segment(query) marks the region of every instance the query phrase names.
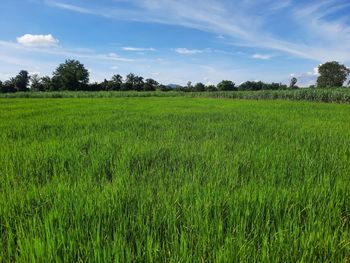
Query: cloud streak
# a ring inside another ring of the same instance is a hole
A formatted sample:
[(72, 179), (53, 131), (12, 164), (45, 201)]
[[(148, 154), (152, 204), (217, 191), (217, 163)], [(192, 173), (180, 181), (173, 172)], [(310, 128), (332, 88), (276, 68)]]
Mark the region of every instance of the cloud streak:
[(251, 57), (255, 59), (265, 60), (269, 60), (273, 57), (271, 55), (265, 54), (255, 54)]
[(136, 52), (141, 52), (152, 51), (152, 52), (157, 50), (153, 48), (145, 48), (129, 47), (123, 47), (122, 49), (123, 51)]
[(176, 50), (175, 48), (175, 52), (181, 55), (193, 55), (203, 53), (203, 51), (202, 50), (194, 49), (181, 48), (177, 48)]
[[(195, 0), (191, 1), (179, 0), (127, 0), (131, 7), (120, 7), (120, 3), (125, 3), (126, 1), (113, 1), (108, 4), (92, 6), (87, 4), (80, 6), (52, 0), (48, 2), (51, 6), (77, 12), (96, 15), (118, 19), (178, 25), (193, 28), (223, 36), (231, 40), (232, 45), (255, 47), (282, 52), (293, 56), (316, 61), (335, 60), (350, 61), (350, 28), (344, 21), (344, 17), (325, 19), (325, 16), (330, 15), (342, 8), (347, 8), (350, 4), (338, 0), (325, 0), (314, 2), (295, 2), (291, 0), (282, 0), (277, 3), (271, 0), (241, 1)], [(275, 35), (268, 26), (269, 19), (276, 18), (279, 10), (289, 8), (284, 20), (298, 27), (300, 31), (300, 36), (304, 41), (295, 40)], [(268, 16), (259, 15), (267, 12)]]
[[(45, 45), (43, 46), (34, 44), (36, 45), (28, 44), (30, 45), (24, 45), (21, 43), (16, 43), (8, 41), (0, 41), (0, 51), (3, 51), (4, 54), (22, 54), (20, 53), (26, 54), (49, 55), (64, 58), (79, 58), (92, 59), (106, 61), (133, 62), (137, 60), (134, 59), (122, 57), (114, 53), (107, 53), (109, 54), (99, 53), (88, 50), (82, 51), (79, 49), (69, 49), (61, 47), (54, 45)], [(21, 64), (16, 62), (16, 60), (13, 60), (14, 64)], [(12, 61), (9, 59), (5, 62), (9, 63)], [(0, 55), (0, 61), (3, 59)]]

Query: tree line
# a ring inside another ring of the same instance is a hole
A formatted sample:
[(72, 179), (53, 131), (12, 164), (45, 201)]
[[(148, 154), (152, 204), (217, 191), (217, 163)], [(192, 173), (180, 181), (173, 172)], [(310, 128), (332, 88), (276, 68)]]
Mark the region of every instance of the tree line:
[[(297, 82), (299, 81), (294, 77), (292, 78), (289, 86), (278, 83), (266, 83), (259, 81), (248, 81), (238, 85), (229, 80), (223, 80), (217, 85), (207, 85), (200, 83), (193, 84), (189, 81), (186, 86), (176, 85), (164, 85), (151, 78), (147, 79), (132, 73), (128, 74), (125, 78), (118, 74), (113, 76), (110, 80), (106, 79), (102, 82), (89, 83), (89, 73), (83, 64), (76, 60), (66, 60), (65, 63), (60, 64), (54, 72), (51, 78), (47, 76), (41, 77), (35, 74), (30, 76), (28, 71), (23, 70), (16, 76), (11, 78), (3, 83), (0, 80), (0, 91), (4, 93), (11, 92), (17, 92), (36, 91), (40, 92), (51, 91), (157, 91), (155, 90), (165, 91), (176, 90), (186, 92), (223, 91), (256, 90), (298, 89)], [(342, 87), (350, 73), (350, 69), (339, 63), (335, 61), (323, 64), (318, 67), (319, 75), (316, 85), (309, 88)]]

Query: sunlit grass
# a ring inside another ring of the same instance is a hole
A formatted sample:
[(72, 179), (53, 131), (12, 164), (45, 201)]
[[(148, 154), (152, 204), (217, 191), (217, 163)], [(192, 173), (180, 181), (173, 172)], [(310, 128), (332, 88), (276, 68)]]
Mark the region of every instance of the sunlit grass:
[(348, 262), (350, 252), (350, 105), (278, 101), (250, 101), (179, 97), (173, 98), (34, 99), (0, 99), (0, 261), (19, 262), (81, 261), (128, 262), (134, 261), (151, 262), (252, 262), (256, 261), (275, 262)]

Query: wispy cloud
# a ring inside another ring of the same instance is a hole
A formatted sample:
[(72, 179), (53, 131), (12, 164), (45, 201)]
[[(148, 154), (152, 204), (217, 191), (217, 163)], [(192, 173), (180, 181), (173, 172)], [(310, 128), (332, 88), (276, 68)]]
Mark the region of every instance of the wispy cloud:
[(176, 47), (175, 52), (182, 55), (193, 55), (203, 53), (203, 50), (193, 49), (181, 48), (177, 48)]
[(91, 9), (82, 7), (77, 5), (74, 5), (57, 1), (51, 0), (47, 0), (44, 2), (50, 6), (51, 6), (63, 9), (80, 13), (87, 14), (99, 15), (100, 14), (96, 12)]
[[(236, 81), (241, 81), (251, 78), (249, 70), (233, 65), (231, 60), (223, 61), (206, 65), (203, 63), (197, 64), (197, 61), (188, 61), (183, 59), (178, 56), (174, 58), (153, 58), (133, 59), (126, 57), (122, 57), (118, 54), (114, 52), (99, 53), (92, 50), (83, 50), (78, 48), (48, 47), (41, 48), (21, 45), (14, 42), (4, 41), (0, 41), (0, 79), (5, 80), (18, 73), (20, 69), (25, 69), (31, 72), (40, 72), (40, 75), (51, 75), (55, 68), (67, 58), (78, 59), (88, 68), (91, 74), (91, 81), (103, 81), (103, 79), (108, 78), (117, 73), (125, 75), (131, 72), (149, 78), (155, 78), (162, 83), (166, 84), (171, 83), (175, 83), (185, 85), (188, 81), (212, 83), (217, 83), (224, 79), (232, 79)], [(263, 74), (258, 73), (256, 78), (261, 77), (263, 81)]]
[[(326, 0), (314, 2), (296, 2), (291, 0), (271, 1), (273, 0), (239, 1), (196, 0), (192, 1), (182, 0), (128, 0), (132, 7), (120, 9), (118, 2), (111, 2), (106, 5), (101, 4), (93, 7), (87, 3), (81, 6), (51, 0), (47, 2), (52, 6), (77, 12), (105, 16), (116, 19), (173, 24), (197, 29), (228, 37), (233, 45), (256, 47), (283, 52), (298, 57), (319, 61), (334, 59), (344, 61), (350, 61), (350, 26), (344, 22), (344, 17), (325, 19), (325, 15), (329, 15), (342, 8), (347, 7), (350, 3), (338, 0)], [(273, 18), (278, 10), (289, 8), (283, 20), (298, 27), (300, 36), (294, 40), (275, 35), (270, 30), (268, 22)], [(270, 16), (263, 16), (264, 12), (268, 12)], [(301, 37), (305, 41), (298, 41)]]
[[(36, 45), (38, 42), (34, 41), (35, 44), (27, 44), (25, 45), (19, 41), (20, 43), (11, 42), (9, 41), (0, 41), (0, 51), (2, 51), (10, 56), (12, 54), (18, 54), (21, 52), (25, 54), (42, 54), (56, 56), (64, 58), (82, 58), (109, 61), (134, 62), (136, 59), (122, 57), (115, 53), (98, 53), (92, 50), (82, 49), (66, 48), (55, 45)], [(11, 60), (6, 61), (10, 62)], [(0, 56), (0, 60), (2, 59)]]
[(141, 52), (152, 51), (152, 52), (157, 50), (154, 48), (146, 48), (130, 47), (124, 47), (121, 49), (125, 51), (136, 52)]
[(272, 57), (272, 55), (264, 54), (255, 54), (251, 57), (255, 59), (266, 60), (270, 60)]
[(273, 1), (269, 7), (270, 10), (273, 11), (277, 11), (282, 9), (289, 8), (292, 4), (292, 0), (281, 0), (277, 1)]
[[(156, 76), (160, 81), (184, 84), (189, 80), (216, 83), (224, 79), (232, 79), (237, 83), (248, 80), (274, 81), (288, 83), (290, 79), (290, 72), (295, 72), (302, 83), (315, 80), (316, 76), (311, 69), (316, 65), (328, 60), (338, 60), (343, 63), (350, 62), (350, 25), (348, 16), (350, 4), (347, 0), (313, 0), (307, 1), (289, 0), (148, 0), (26, 0), (30, 3), (46, 3), (41, 19), (47, 18), (45, 8), (54, 8), (52, 14), (69, 13), (69, 19), (75, 13), (80, 14), (73, 18), (82, 20), (88, 16), (104, 25), (106, 30), (97, 31), (95, 25), (90, 25), (95, 38), (93, 42), (95, 47), (91, 49), (82, 49), (90, 32), (82, 32), (83, 38), (72, 38), (71, 34), (75, 29), (68, 30), (50, 31), (57, 44), (45, 45), (38, 44), (40, 35), (31, 35), (34, 41), (0, 41), (0, 77), (7, 76), (23, 68), (33, 72), (51, 73), (55, 66), (67, 58), (78, 59), (92, 69), (93, 79), (102, 80), (117, 72), (121, 74), (132, 72), (149, 77)], [(121, 20), (146, 23), (160, 23), (162, 26), (146, 25), (139, 23), (124, 23), (131, 27), (131, 35), (118, 38), (118, 33), (126, 33), (122, 30), (116, 29), (116, 34), (111, 34), (111, 25)], [(140, 33), (142, 37), (136, 38), (134, 34), (150, 28), (161, 31), (158, 39), (151, 39), (152, 34)], [(161, 35), (162, 30), (175, 29), (166, 25), (181, 26), (182, 30), (174, 30), (174, 35)], [(194, 39), (201, 41), (197, 46), (193, 44), (191, 33)], [(35, 33), (40, 29), (40, 25), (36, 25), (32, 27)], [(72, 22), (62, 18), (61, 23)], [(55, 38), (59, 31), (60, 42)], [(283, 59), (284, 67), (278, 67)], [(112, 41), (118, 44), (107, 45)], [(3, 38), (12, 37), (5, 34)], [(268, 66), (261, 67), (262, 62)], [(260, 58), (264, 61), (253, 61)], [(99, 34), (109, 37), (99, 37)]]

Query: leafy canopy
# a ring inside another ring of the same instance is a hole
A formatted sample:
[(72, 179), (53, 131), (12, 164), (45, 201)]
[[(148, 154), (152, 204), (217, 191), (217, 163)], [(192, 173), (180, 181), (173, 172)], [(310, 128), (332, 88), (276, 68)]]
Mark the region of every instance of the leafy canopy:
[(87, 69), (79, 61), (75, 60), (66, 60), (65, 63), (59, 65), (57, 69), (53, 73), (52, 83), (56, 90), (80, 90), (84, 89), (89, 82), (89, 73)]
[(342, 87), (348, 76), (350, 72), (350, 71), (346, 66), (339, 63), (339, 62), (334, 61), (332, 62), (328, 62), (319, 66), (318, 69), (320, 75), (317, 80), (317, 87)]
[(217, 87), (219, 91), (229, 91), (236, 90), (235, 83), (229, 80), (224, 80), (218, 84)]

